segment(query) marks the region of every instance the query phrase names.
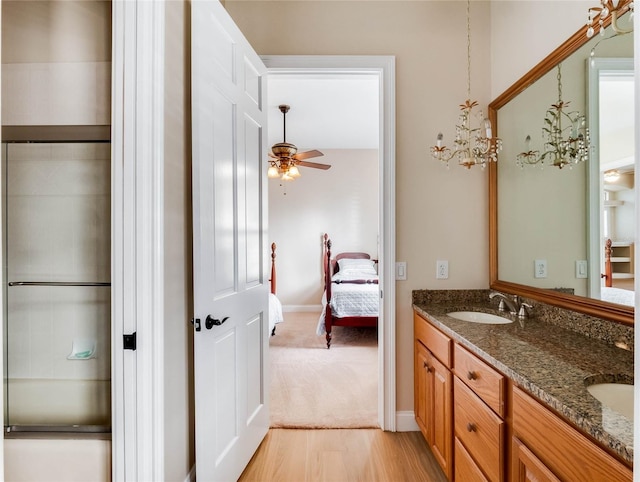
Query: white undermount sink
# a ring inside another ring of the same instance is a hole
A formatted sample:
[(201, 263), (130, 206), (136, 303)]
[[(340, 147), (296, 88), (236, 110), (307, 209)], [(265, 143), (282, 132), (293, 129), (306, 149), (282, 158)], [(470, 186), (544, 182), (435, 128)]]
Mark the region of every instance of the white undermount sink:
[(633, 421), (634, 397), (634, 385), (619, 383), (598, 383), (587, 386), (588, 392), (599, 401), (605, 407), (618, 413), (628, 419)]
[(476, 323), (487, 324), (508, 324), (513, 322), (513, 320), (504, 317), (482, 312), (462, 311), (455, 312), (450, 312), (446, 314), (453, 318), (464, 321)]

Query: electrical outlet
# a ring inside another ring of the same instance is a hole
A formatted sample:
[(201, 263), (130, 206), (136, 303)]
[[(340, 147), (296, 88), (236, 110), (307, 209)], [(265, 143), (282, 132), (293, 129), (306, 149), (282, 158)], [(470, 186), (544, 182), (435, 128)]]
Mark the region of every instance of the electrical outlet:
[(396, 262), (396, 280), (407, 280), (407, 263), (405, 262)]
[(436, 279), (448, 279), (448, 261), (446, 260), (438, 260), (436, 263)]
[(535, 260), (534, 263), (534, 278), (547, 278), (547, 260)]
[(587, 260), (577, 260), (576, 263), (576, 278), (581, 279), (585, 279), (588, 277), (587, 268)]

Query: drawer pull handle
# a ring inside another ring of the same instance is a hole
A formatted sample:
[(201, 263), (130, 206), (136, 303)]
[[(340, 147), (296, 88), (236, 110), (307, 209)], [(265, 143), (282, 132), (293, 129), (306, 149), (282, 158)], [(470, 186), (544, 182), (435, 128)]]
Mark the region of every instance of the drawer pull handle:
[(469, 432), (476, 432), (476, 425), (472, 423), (468, 423), (467, 426), (468, 433)]
[(431, 367), (428, 364), (427, 362), (424, 362), (423, 367), (424, 365), (424, 369), (425, 367), (428, 373), (432, 372), (431, 371)]
[(475, 372), (471, 371), (470, 370), (467, 374), (468, 381), (469, 380), (476, 380), (477, 378), (477, 374)]

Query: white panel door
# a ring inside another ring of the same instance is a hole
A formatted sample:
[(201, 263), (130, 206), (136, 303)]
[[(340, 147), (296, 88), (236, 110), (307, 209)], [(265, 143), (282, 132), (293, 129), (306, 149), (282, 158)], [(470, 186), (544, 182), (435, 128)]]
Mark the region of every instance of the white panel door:
[(266, 115), (263, 104), (266, 100), (266, 68), (218, 1), (192, 1), (192, 61), (194, 297), (195, 326), (194, 345), (196, 434), (196, 468), (198, 481), (233, 481), (239, 477), (268, 430), (269, 420), (266, 360), (268, 345), (268, 301), (266, 241), (266, 171), (265, 164)]

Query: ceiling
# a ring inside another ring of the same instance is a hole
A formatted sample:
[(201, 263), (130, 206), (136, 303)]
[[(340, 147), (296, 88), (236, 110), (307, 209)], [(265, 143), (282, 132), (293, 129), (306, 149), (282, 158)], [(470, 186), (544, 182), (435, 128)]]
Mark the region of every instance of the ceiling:
[(283, 116), (278, 107), (281, 103), (289, 105), (290, 109), (286, 116), (286, 141), (294, 144), (302, 151), (310, 149), (373, 149), (379, 147), (379, 92), (378, 76), (373, 74), (286, 74), (270, 73), (268, 80), (268, 146), (283, 141)]

